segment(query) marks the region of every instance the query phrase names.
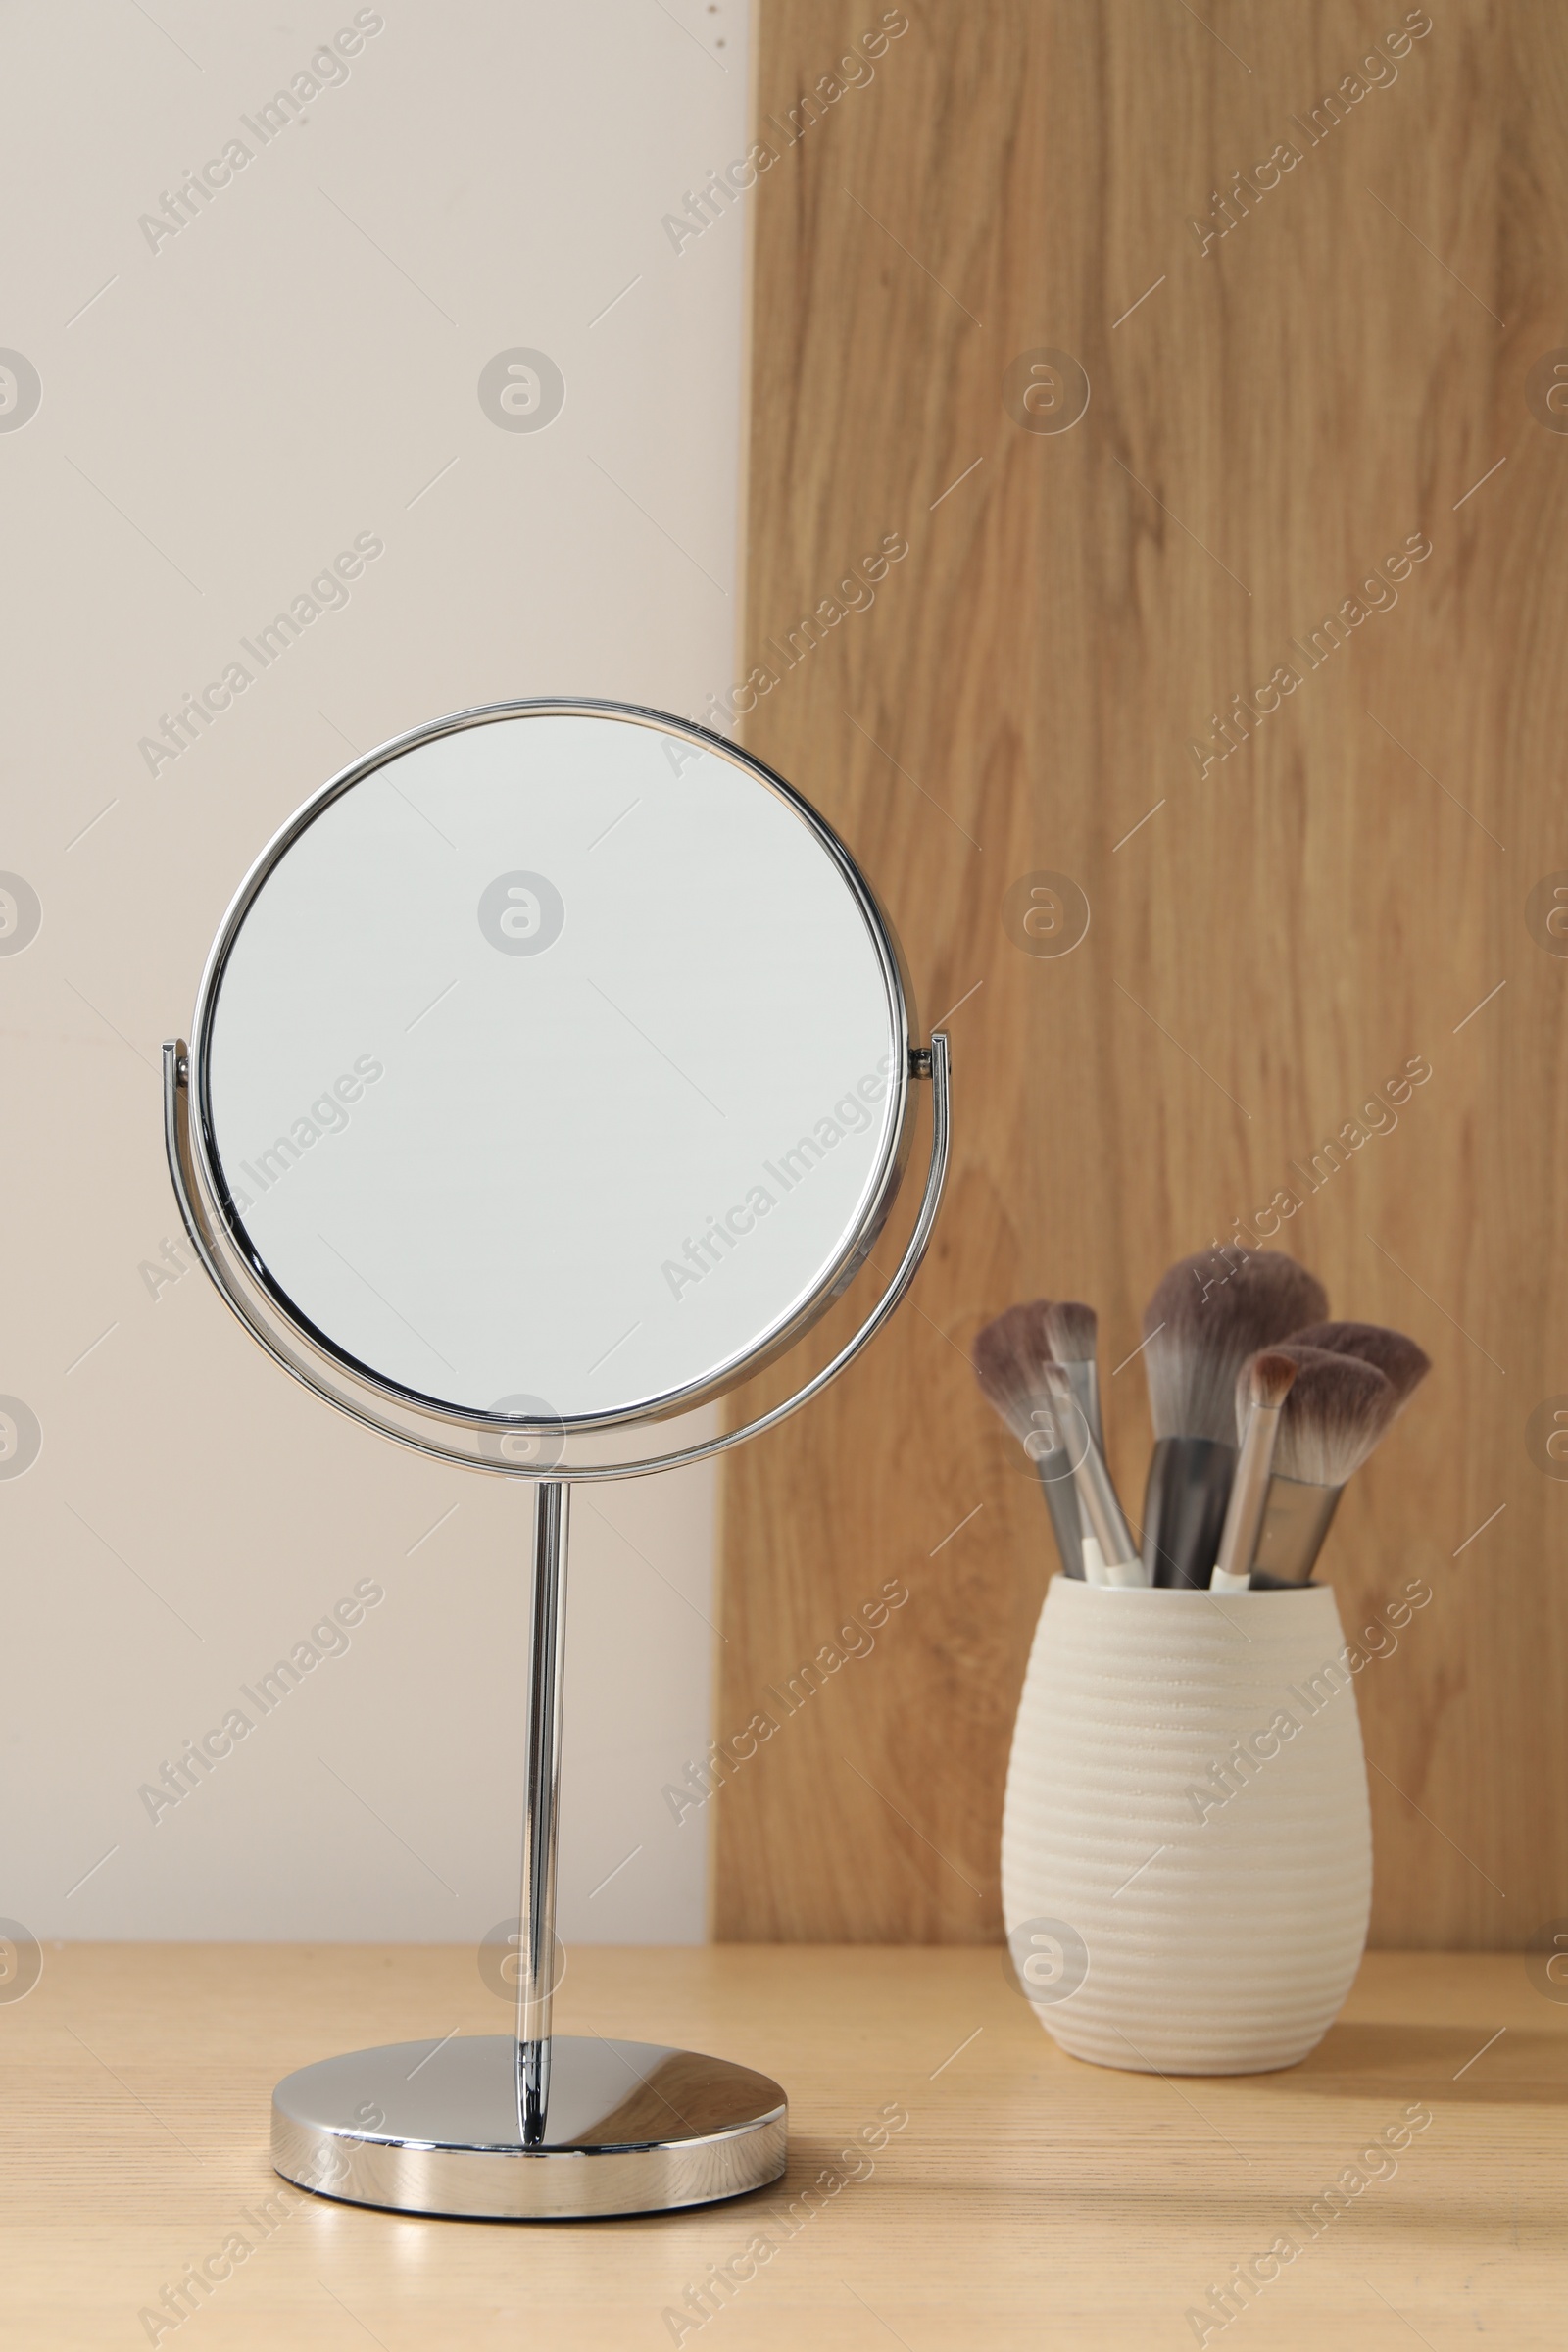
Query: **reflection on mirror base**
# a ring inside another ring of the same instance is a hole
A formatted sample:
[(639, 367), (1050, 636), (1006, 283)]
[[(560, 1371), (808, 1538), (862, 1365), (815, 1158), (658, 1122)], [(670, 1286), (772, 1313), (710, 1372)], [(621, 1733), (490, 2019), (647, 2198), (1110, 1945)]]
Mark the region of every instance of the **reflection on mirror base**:
[(284, 2179), (326, 2197), (399, 2211), (477, 2219), (564, 2219), (668, 2210), (722, 2200), (781, 2178), (787, 2153), (787, 2107), (783, 2091), (770, 2078), (729, 2061), (661, 2045), (565, 2034), (553, 2037), (547, 2136), (539, 2148), (518, 2146), (514, 2037), (463, 2036), (364, 2050), (304, 2067), (277, 2084), (272, 2109), (272, 2162)]

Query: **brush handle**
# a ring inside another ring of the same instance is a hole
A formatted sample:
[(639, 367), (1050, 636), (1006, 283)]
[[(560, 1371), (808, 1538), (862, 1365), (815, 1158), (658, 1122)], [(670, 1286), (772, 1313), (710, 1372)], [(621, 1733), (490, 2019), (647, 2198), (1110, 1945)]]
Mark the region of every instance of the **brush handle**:
[(1081, 1581), (1085, 1574), (1082, 1552), (1082, 1525), (1069, 1457), (1065, 1452), (1057, 1451), (1037, 1459), (1036, 1466), (1051, 1519), (1063, 1573)]
[[(1079, 1432), (1084, 1441), (1084, 1452), (1074, 1466), (1074, 1479), (1087, 1533), (1096, 1538), (1109, 1583), (1147, 1582), (1139, 1563), (1139, 1553), (1117, 1497), (1107, 1466), (1085, 1422)], [(1139, 1567), (1137, 1578), (1129, 1580), (1123, 1572), (1130, 1567)]]
[(1069, 1362), (1065, 1367), (1074, 1401), (1093, 1435), (1096, 1444), (1103, 1455), (1104, 1446), (1099, 1392), (1098, 1369), (1095, 1360), (1086, 1358)]
[(1098, 1541), (1092, 1536), (1086, 1536), (1083, 1544), (1085, 1581), (1091, 1585), (1112, 1589), (1147, 1589), (1147, 1578), (1140, 1558), (1134, 1557), (1111, 1565), (1106, 1563)]
[(1304, 1585), (1311, 1576), (1344, 1489), (1307, 1484), (1277, 1475), (1270, 1479), (1252, 1566), (1260, 1574), (1288, 1586)]
[(1219, 1548), (1238, 1457), (1236, 1446), (1195, 1437), (1167, 1437), (1157, 1440), (1152, 1457), (1145, 1502), (1143, 1559), (1151, 1582), (1161, 1587), (1192, 1590), (1207, 1589)]
[[(1138, 1552), (1103, 1457), (1089, 1423), (1074, 1396), (1068, 1368), (1053, 1363), (1046, 1367), (1047, 1387), (1058, 1411), (1060, 1428), (1068, 1440), (1068, 1449), (1073, 1458), (1073, 1474), (1086, 1536), (1092, 1536), (1098, 1544), (1109, 1583), (1148, 1582), (1142, 1572)], [(1119, 1572), (1130, 1566), (1140, 1570), (1131, 1581)]]
[(1203, 1592), (1218, 1555), (1237, 1463), (1237, 1449), (1211, 1437), (1161, 1437), (1150, 1458), (1150, 1482), (1143, 1503), (1143, 1560), (1152, 1586), (1171, 1586), (1182, 1592)]
[(1249, 1580), (1262, 1523), (1281, 1415), (1280, 1406), (1254, 1403), (1250, 1408), (1227, 1509), (1210, 1590), (1230, 1592), (1243, 1590)]

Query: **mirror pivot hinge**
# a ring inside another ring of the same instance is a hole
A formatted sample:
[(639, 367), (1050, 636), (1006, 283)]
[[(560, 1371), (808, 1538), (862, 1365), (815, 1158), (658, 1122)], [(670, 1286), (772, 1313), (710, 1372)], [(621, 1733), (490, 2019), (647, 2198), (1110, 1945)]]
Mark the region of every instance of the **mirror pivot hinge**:
[(932, 1054), (930, 1047), (910, 1047), (908, 1057), (908, 1070), (910, 1078), (929, 1080), (932, 1074)]

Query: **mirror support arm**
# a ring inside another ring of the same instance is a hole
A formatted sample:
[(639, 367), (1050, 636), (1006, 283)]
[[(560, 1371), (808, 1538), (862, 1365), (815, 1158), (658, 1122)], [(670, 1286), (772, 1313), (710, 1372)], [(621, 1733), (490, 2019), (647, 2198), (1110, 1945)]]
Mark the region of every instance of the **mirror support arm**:
[(542, 1481), (535, 1488), (526, 1704), (524, 1823), (520, 1901), (516, 2073), (519, 2145), (537, 2147), (545, 2142), (550, 2082), (552, 2004), (555, 1982), (555, 1922), (569, 1489), (561, 1481)]

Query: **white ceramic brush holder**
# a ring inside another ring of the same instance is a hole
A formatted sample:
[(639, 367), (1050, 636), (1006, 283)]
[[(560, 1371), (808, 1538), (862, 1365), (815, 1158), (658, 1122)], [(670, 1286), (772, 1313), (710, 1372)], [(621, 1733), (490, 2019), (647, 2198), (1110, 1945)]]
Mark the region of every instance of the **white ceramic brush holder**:
[(1098, 1589), (1058, 1576), (1051, 1584), (1035, 1637), (1012, 1745), (1003, 1830), (1003, 1905), (1014, 1966), (1044, 2027), (1070, 2055), (1122, 2069), (1199, 2075), (1259, 2072), (1293, 2065), (1314, 2048), (1339, 2011), (1363, 1952), (1371, 1895), (1370, 1814), (1354, 1687), (1333, 1592), (1327, 1586), (1221, 1597), (1200, 1592)]

